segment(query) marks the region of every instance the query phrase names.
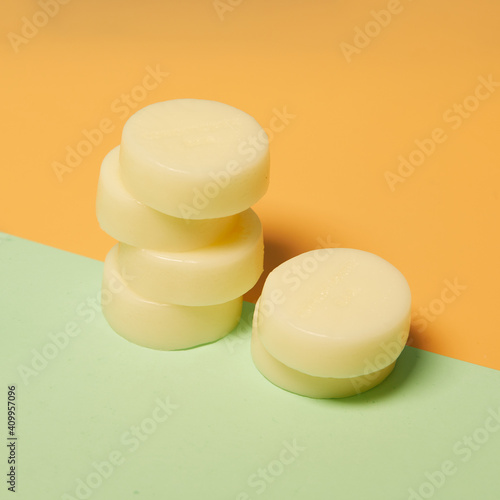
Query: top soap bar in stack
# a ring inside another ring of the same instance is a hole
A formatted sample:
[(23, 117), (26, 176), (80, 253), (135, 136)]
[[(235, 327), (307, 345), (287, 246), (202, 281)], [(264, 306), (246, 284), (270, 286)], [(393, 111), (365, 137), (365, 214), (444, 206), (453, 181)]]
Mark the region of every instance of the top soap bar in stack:
[(135, 113), (124, 126), (120, 152), (120, 163), (123, 183), (133, 196), (152, 208), (171, 216), (189, 219), (207, 219), (225, 217), (242, 212), (258, 201), (267, 190), (269, 179), (269, 149), (267, 136), (256, 120), (246, 113), (231, 106), (213, 101), (193, 99), (178, 99), (152, 104)]

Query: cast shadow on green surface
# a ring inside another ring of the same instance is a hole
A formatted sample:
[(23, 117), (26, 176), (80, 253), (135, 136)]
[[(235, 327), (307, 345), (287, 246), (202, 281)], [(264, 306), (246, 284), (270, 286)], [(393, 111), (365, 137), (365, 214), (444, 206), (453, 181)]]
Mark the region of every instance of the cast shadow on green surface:
[[(406, 346), (397, 361), (393, 372), (379, 385), (365, 392), (351, 397), (330, 399), (313, 399), (291, 393), (275, 386), (261, 375), (253, 365), (250, 354), (247, 358), (247, 362), (252, 364), (252, 368), (255, 372), (255, 377), (259, 379), (259, 383), (263, 381), (272, 386), (278, 391), (287, 393), (297, 398), (302, 398), (324, 404), (362, 405), (371, 404), (376, 401), (381, 401), (397, 396), (418, 378), (419, 360), (421, 357), (421, 350)], [(229, 345), (245, 344), (238, 347), (250, 351), (251, 323), (254, 309), (254, 305), (246, 302), (245, 301), (240, 322), (238, 325), (226, 338), (218, 342), (225, 342)], [(426, 375), (432, 379), (432, 373), (428, 372)]]
[(419, 355), (418, 350), (407, 346), (400, 355), (392, 372), (381, 384), (361, 394), (346, 398), (337, 399), (332, 401), (347, 405), (364, 405), (398, 396), (402, 392), (417, 378), (417, 373), (419, 361)]

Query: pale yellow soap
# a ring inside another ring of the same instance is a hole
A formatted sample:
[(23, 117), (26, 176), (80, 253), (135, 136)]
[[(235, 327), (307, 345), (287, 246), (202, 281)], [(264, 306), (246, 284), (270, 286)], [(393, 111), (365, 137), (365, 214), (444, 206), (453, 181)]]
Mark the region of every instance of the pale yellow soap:
[(251, 340), (251, 353), (254, 364), (264, 377), (277, 386), (288, 391), (301, 395), (313, 398), (339, 398), (351, 396), (364, 392), (381, 383), (392, 371), (396, 363), (394, 362), (382, 369), (369, 374), (350, 378), (339, 378), (317, 377), (302, 373), (285, 365), (270, 355), (262, 345), (256, 328), (254, 328)]
[(269, 179), (269, 150), (268, 139), (265, 132), (255, 119), (246, 113), (229, 105), (214, 101), (195, 99), (177, 99), (152, 104), (138, 111), (127, 120), (122, 133), (120, 156), (123, 181), (129, 192), (137, 199), (155, 209), (171, 216), (193, 219), (219, 218), (239, 213), (249, 208), (261, 198), (267, 190)]
[(236, 216), (232, 216), (214, 219), (188, 220), (170, 216), (157, 211), (135, 199), (123, 185), (120, 174), (119, 155), (120, 147), (115, 147), (104, 159), (101, 166), (96, 199), (96, 210), (97, 218), (102, 229), (111, 236), (117, 240), (134, 246), (157, 250), (181, 252), (203, 247), (215, 242), (230, 231), (236, 222)]
[(150, 301), (134, 292), (130, 286), (135, 278), (123, 272), (117, 261), (118, 245), (114, 245), (105, 259), (102, 289), (102, 310), (106, 319), (115, 332), (133, 343), (150, 348), (164, 350), (184, 349), (216, 341), (230, 332), (239, 322), (242, 306), (242, 296), (221, 304), (198, 307), (191, 307)]
[(354, 249), (336, 248), (314, 250), (290, 259), (271, 272), (264, 285), (255, 319), (261, 342), (269, 354), (290, 368), (312, 376), (342, 378), (362, 376), (381, 370), (394, 362), (404, 347), (409, 333), (411, 298), (409, 286), (403, 275), (390, 263), (371, 253)]
[(205, 306), (229, 301), (242, 295), (255, 285), (263, 270), (263, 243), (262, 228), (259, 217), (249, 208), (237, 216), (237, 220), (233, 229), (226, 237), (207, 247), (187, 252), (163, 252), (144, 249), (120, 243), (118, 257), (120, 268), (129, 275), (135, 276), (130, 285), (139, 295), (156, 302), (165, 302), (190, 306)]

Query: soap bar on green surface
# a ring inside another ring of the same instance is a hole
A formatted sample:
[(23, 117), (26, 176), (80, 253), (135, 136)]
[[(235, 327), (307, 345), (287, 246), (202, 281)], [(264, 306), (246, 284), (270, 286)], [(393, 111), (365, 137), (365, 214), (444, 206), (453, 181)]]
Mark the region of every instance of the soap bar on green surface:
[[(245, 302), (241, 321), (236, 330), (220, 341), (189, 351), (165, 352), (139, 347), (117, 336), (105, 322), (98, 305), (103, 263), (9, 236), (0, 240), (1, 309), (0, 374), (4, 390), (0, 405), (5, 441), (7, 385), (16, 385), (18, 460), (15, 500), (62, 500), (88, 498), (92, 500), (148, 500), (159, 498), (190, 500), (250, 499), (325, 500), (374, 500), (431, 498), (441, 500), (472, 499), (497, 500), (500, 489), (498, 458), (500, 447), (500, 372), (408, 347), (404, 349), (393, 372), (381, 385), (362, 394), (341, 400), (315, 400), (288, 393), (267, 382), (253, 366), (250, 353), (252, 305)], [(3, 471), (6, 475), (8, 448), (4, 445)], [(9, 498), (5, 480), (0, 497)]]
[(299, 254), (276, 267), (267, 277), (259, 300), (260, 306), (256, 312), (255, 327), (263, 347), (275, 358), (288, 367), (314, 377), (344, 378), (362, 376), (381, 370), (394, 362), (404, 348), (409, 334), (411, 310), (411, 295), (409, 285), (401, 272), (384, 259), (372, 253), (352, 248), (323, 248)]
[(103, 314), (114, 331), (128, 340), (142, 346), (155, 349), (168, 350), (186, 349), (218, 340), (234, 329), (240, 318), (243, 300), (241, 296), (225, 303), (205, 306), (186, 306), (167, 303), (152, 302), (135, 293), (130, 287), (126, 279), (121, 275), (117, 260), (118, 245), (115, 245), (107, 255), (104, 265), (101, 305)]
[[(297, 394), (314, 398), (341, 398), (356, 395), (371, 389), (385, 380), (394, 369), (395, 361), (380, 370), (375, 371), (367, 375), (362, 375), (355, 377), (340, 378), (322, 377), (315, 377), (293, 369), (285, 365), (269, 354), (262, 344), (254, 318), (254, 322), (251, 341), (251, 350), (253, 362), (258, 370), (271, 382), (284, 389)], [(259, 302), (255, 305), (257, 310)]]

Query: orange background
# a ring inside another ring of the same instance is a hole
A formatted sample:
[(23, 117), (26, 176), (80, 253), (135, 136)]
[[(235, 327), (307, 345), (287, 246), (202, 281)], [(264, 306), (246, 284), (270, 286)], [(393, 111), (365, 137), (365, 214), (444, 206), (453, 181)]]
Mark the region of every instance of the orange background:
[[(499, 182), (500, 178), (500, 87), (479, 90), (480, 101), (473, 97), (482, 77), (500, 83), (500, 2), (493, 0), (438, 2), (430, 0), (327, 1), (203, 0), (182, 2), (73, 0), (62, 6), (54, 0), (21, 1), (4, 4), (0, 21), (2, 36), (1, 123), (3, 163), (0, 169), (0, 231), (101, 260), (114, 242), (98, 226), (93, 208), (100, 163), (105, 154), (120, 142), (120, 133), (127, 116), (150, 102), (186, 97), (220, 100), (248, 112), (268, 129), (277, 110), (294, 116), (271, 137), (272, 179), (268, 193), (255, 207), (265, 227), (267, 271), (294, 255), (322, 245), (362, 248), (386, 258), (404, 273), (413, 291), (414, 316), (410, 343), (417, 347), (500, 370), (500, 342), (496, 317), (500, 296)], [(447, 139), (429, 147), (430, 155), (390, 189), (384, 174), (389, 171), (398, 175), (399, 156), (409, 157), (419, 141), (429, 138), (437, 127)], [(112, 127), (81, 161), (59, 180), (54, 171), (54, 162), (64, 163), (68, 147), (75, 148), (104, 119)], [(140, 90), (148, 66), (167, 73), (153, 90)], [(258, 296), (260, 283), (246, 298), (253, 301)], [(461, 118), (455, 105), (468, 106)], [(463, 288), (449, 288), (454, 281)], [(44, 16), (42, 6), (51, 12)]]

